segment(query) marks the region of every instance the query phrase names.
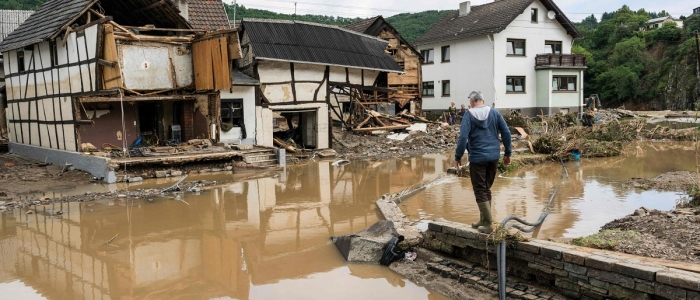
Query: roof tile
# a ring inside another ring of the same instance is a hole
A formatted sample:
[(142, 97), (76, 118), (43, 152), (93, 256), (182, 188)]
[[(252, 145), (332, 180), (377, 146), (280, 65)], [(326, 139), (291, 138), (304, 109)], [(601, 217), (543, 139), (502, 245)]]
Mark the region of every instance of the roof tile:
[(188, 0), (188, 20), (194, 29), (205, 29), (209, 30), (226, 29), (230, 27), (228, 17), (224, 6), (221, 0)]

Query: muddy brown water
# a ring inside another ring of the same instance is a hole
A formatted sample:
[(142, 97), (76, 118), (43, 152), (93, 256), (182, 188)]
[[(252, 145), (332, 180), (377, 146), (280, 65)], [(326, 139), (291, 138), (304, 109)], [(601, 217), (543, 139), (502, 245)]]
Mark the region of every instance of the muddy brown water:
[[(290, 166), (277, 177), (240, 181), (196, 194), (190, 193), (163, 198), (131, 200), (115, 199), (85, 203), (67, 203), (39, 207), (37, 213), (28, 214), (26, 209), (0, 214), (0, 298), (17, 299), (445, 299), (439, 295), (413, 283), (381, 266), (346, 264), (328, 237), (360, 231), (380, 219), (374, 201), (384, 194), (395, 193), (441, 176), (451, 163), (450, 155), (433, 155), (377, 162), (355, 162), (342, 167), (334, 167), (327, 161)], [(675, 193), (630, 190), (618, 184), (632, 177), (652, 177), (671, 170), (688, 170), (694, 165), (692, 144), (674, 143), (645, 143), (630, 147), (625, 157), (605, 159), (585, 159), (578, 163), (566, 163), (570, 178), (561, 181), (562, 166), (554, 163), (524, 169), (497, 179), (494, 190), (496, 220), (513, 213), (532, 221), (536, 220), (553, 190), (560, 187), (550, 215), (538, 234), (540, 238), (584, 235), (595, 232), (606, 222), (630, 213), (640, 206), (670, 210), (678, 197)], [(468, 179), (450, 178), (402, 202), (402, 209), (412, 220), (441, 218), (468, 223), (479, 217)], [(169, 186), (173, 180), (162, 180), (129, 187), (138, 188)], [(190, 178), (226, 181), (230, 174)], [(93, 191), (104, 191), (123, 187), (96, 185)], [(78, 193), (90, 188), (77, 187), (60, 193)]]

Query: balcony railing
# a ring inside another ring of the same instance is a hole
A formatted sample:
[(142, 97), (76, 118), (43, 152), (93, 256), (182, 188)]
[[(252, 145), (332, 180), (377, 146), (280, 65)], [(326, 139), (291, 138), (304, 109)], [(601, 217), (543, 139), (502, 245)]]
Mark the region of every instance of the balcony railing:
[(538, 54), (536, 57), (536, 67), (586, 67), (586, 58), (584, 55), (568, 54)]

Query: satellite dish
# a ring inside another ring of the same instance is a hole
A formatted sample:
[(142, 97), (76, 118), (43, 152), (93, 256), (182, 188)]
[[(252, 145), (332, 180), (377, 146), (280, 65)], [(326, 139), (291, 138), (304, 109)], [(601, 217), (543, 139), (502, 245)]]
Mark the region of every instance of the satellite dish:
[(553, 18), (554, 20), (556, 16), (556, 12), (554, 11), (548, 11), (547, 16), (548, 18), (553, 20)]

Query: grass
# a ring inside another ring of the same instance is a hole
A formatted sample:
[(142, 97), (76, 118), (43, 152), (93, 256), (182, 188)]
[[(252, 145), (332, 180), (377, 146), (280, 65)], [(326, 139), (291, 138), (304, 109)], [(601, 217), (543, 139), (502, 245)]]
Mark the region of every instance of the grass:
[(617, 229), (613, 229), (609, 230), (604, 230), (596, 234), (584, 237), (574, 239), (571, 244), (584, 247), (608, 250), (614, 250), (619, 245), (621, 241), (638, 241), (641, 239), (641, 235), (637, 232), (633, 231), (624, 231)]

